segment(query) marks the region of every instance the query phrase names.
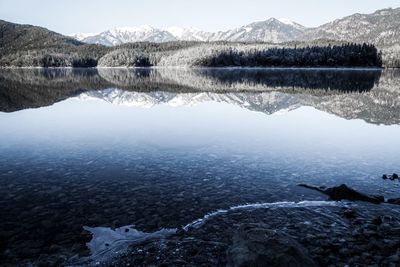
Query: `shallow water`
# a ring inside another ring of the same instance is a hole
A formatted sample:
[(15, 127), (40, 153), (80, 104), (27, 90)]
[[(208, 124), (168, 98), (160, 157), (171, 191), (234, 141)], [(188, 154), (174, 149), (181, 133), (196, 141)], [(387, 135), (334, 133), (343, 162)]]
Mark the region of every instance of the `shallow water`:
[(381, 180), (381, 174), (399, 172), (400, 154), (400, 75), (399, 71), (357, 70), (180, 70), (124, 70), (0, 70), (0, 210), (1, 260), (5, 263), (42, 260), (54, 255), (87, 256), (89, 251), (85, 244), (92, 238), (82, 227), (120, 227), (133, 224), (138, 231), (153, 232), (165, 228), (173, 229), (184, 226), (213, 212), (251, 203), (296, 202), (307, 200), (325, 200), (323, 195), (295, 186), (299, 183), (333, 186), (344, 183), (366, 193), (398, 197), (399, 183)]

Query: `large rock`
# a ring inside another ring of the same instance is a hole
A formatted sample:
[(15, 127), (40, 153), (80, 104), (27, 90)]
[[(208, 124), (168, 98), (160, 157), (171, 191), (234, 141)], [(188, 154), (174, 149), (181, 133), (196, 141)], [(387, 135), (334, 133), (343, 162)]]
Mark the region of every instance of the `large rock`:
[(305, 184), (299, 184), (299, 186), (311, 189), (316, 190), (329, 196), (330, 199), (333, 200), (337, 201), (344, 200), (359, 201), (363, 201), (372, 203), (377, 204), (384, 202), (384, 197), (382, 196), (369, 195), (362, 193), (359, 192), (351, 188), (344, 184), (335, 187), (331, 187), (317, 186)]
[(255, 267), (259, 266), (278, 267), (311, 267), (316, 266), (312, 259), (308, 256), (305, 248), (286, 234), (273, 230), (267, 229), (267, 226), (262, 224), (245, 224), (240, 226), (233, 238), (233, 243), (227, 252), (228, 262), (227, 266), (238, 266), (242, 267), (249, 266)]

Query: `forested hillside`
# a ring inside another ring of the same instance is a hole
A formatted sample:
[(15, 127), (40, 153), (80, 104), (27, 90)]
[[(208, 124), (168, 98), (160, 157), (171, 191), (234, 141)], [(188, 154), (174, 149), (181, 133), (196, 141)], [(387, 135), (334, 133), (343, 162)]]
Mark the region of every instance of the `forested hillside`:
[(97, 66), (97, 60), (110, 50), (106, 47), (99, 45), (86, 44), (69, 37), (53, 32), (41, 27), (26, 25), (15, 24), (0, 20), (0, 66), (6, 66), (25, 67), (29, 66), (52, 67), (90, 67)]

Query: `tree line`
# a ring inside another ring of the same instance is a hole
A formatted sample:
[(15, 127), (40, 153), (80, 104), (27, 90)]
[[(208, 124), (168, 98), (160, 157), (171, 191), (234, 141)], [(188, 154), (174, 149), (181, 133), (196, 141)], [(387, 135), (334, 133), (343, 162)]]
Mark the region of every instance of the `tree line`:
[[(17, 51), (0, 57), (0, 66), (11, 66), (24, 67), (28, 66), (41, 67), (134, 67), (169, 66), (230, 67), (234, 66), (241, 67), (382, 67), (382, 56), (376, 47), (370, 44), (350, 44), (334, 45), (297, 47), (297, 46), (272, 46), (267, 44), (225, 43), (174, 42), (164, 43), (151, 43), (143, 42), (127, 44), (115, 47), (106, 47), (98, 45), (84, 45), (68, 47), (64, 45), (57, 45), (47, 48)], [(390, 66), (400, 65), (395, 56), (384, 58), (391, 61)]]
[(252, 49), (248, 51), (243, 51), (231, 48), (210, 57), (203, 58), (198, 61), (196, 65), (207, 67), (226, 67), (231, 66), (266, 67), (382, 67), (382, 61), (381, 55), (375, 46), (370, 44), (359, 44), (349, 43), (341, 45), (316, 46), (297, 48), (273, 48), (262, 50)]

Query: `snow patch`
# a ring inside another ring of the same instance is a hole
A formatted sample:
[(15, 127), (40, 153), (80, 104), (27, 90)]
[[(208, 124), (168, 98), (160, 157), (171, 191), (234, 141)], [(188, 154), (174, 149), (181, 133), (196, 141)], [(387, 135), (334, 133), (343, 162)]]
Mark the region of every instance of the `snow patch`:
[(129, 33), (142, 32), (146, 32), (153, 31), (154, 29), (152, 26), (148, 25), (141, 25), (139, 26), (127, 27), (129, 26), (122, 27), (117, 27), (110, 31), (114, 32), (122, 32)]
[(286, 18), (280, 18), (277, 20), (283, 23), (289, 25), (296, 26), (298, 25), (294, 22)]
[(97, 35), (98, 34), (100, 33), (76, 33), (68, 35), (69, 36), (76, 39), (80, 41), (84, 40), (86, 38)]

